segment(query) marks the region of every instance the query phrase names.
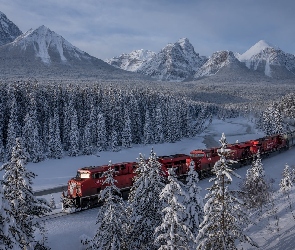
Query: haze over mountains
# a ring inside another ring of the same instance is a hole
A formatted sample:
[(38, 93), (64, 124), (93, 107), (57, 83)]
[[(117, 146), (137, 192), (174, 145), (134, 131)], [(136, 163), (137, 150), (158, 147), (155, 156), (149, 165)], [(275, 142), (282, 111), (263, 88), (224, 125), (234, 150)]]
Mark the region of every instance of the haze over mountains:
[(243, 54), (235, 53), (227, 50), (215, 52), (208, 58), (199, 54), (187, 38), (183, 38), (174, 43), (170, 43), (157, 53), (143, 49), (134, 51), (103, 61), (80, 50), (62, 37), (43, 25), (34, 30), (30, 30), (23, 34), (16, 25), (7, 18), (5, 14), (0, 12), (0, 78), (19, 77), (68, 78), (82, 79), (86, 78), (103, 79), (152, 79), (164, 81), (184, 81), (197, 80), (206, 78), (219, 81), (247, 80), (254, 81), (258, 79), (295, 79), (295, 56), (280, 49), (263, 40), (259, 41)]

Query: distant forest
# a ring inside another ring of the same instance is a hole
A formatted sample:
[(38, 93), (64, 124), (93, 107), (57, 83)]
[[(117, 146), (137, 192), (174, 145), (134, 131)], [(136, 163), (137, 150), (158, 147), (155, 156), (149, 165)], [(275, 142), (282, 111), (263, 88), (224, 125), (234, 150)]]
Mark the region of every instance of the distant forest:
[(221, 118), (236, 117), (240, 115), (247, 116), (251, 114), (258, 117), (263, 105), (261, 100), (250, 101), (240, 97), (236, 90), (219, 85), (194, 87), (183, 84), (180, 88), (178, 84), (157, 84), (149, 85), (145, 83), (140, 84), (124, 83), (69, 83), (65, 82), (55, 83), (38, 83), (35, 79), (26, 81), (2, 82), (0, 90), (0, 151), (1, 161), (9, 160), (16, 138), (21, 136), (23, 145), (27, 152), (27, 161), (37, 162), (47, 158), (61, 158), (65, 155), (75, 156), (80, 155), (94, 154), (98, 151), (107, 150), (117, 151), (123, 148), (132, 147), (132, 144), (148, 144), (170, 142), (175, 142), (185, 137), (192, 137), (204, 130), (212, 120), (213, 115)]

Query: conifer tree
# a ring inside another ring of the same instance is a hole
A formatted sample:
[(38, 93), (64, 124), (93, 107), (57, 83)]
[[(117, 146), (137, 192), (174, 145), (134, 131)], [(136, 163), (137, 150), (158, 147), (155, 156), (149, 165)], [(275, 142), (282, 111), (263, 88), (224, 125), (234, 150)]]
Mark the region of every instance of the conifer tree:
[(267, 204), (270, 200), (271, 196), (271, 189), (270, 185), (266, 179), (265, 177), (265, 173), (262, 162), (261, 161), (260, 152), (258, 151), (256, 155), (256, 160), (253, 161), (251, 168), (247, 170), (247, 172), (246, 177), (241, 186), (241, 190), (243, 191), (242, 196), (242, 197), (246, 204), (248, 208), (260, 208), (261, 211), (263, 206), (263, 205)]
[(134, 171), (138, 174), (136, 176), (128, 198), (128, 205), (127, 212), (129, 216), (129, 223), (127, 232), (128, 236), (128, 249), (146, 249), (144, 250), (156, 249), (154, 242), (154, 236), (155, 228), (160, 225), (162, 216), (161, 212), (163, 208), (163, 203), (159, 200), (159, 196), (164, 186), (164, 182), (162, 174), (161, 164), (157, 161), (155, 152), (152, 150), (149, 158), (147, 162), (141, 154), (140, 154), (138, 162), (138, 168)]
[(22, 135), (24, 146), (29, 156), (29, 157), (28, 161), (37, 162), (44, 160), (44, 156), (43, 152), (42, 145), (39, 134), (38, 127), (39, 126), (35, 109), (29, 111), (25, 117), (24, 122), (24, 126), (22, 130)]
[(91, 124), (89, 123), (87, 123), (84, 129), (83, 140), (83, 144), (82, 153), (85, 155), (91, 155), (93, 153), (93, 149), (91, 141), (92, 140), (91, 137)]
[(71, 113), (72, 113), (71, 120), (70, 128), (69, 141), (69, 155), (72, 156), (78, 156), (79, 154), (79, 135), (78, 124), (77, 113), (75, 109), (73, 109)]
[(114, 128), (111, 135), (111, 149), (114, 153), (115, 152), (119, 151), (118, 134), (117, 132)]
[(283, 177), (280, 182), (280, 191), (287, 195), (287, 200), (289, 203), (289, 208), (291, 211), (293, 217), (295, 220), (295, 216), (293, 212), (292, 203), (290, 197), (290, 191), (293, 186), (292, 178), (289, 165), (287, 163), (283, 171)]
[(20, 230), (18, 226), (14, 217), (10, 203), (4, 196), (4, 192), (2, 186), (3, 184), (1, 180), (0, 185), (0, 248), (1, 250), (14, 249), (20, 249), (21, 245), (16, 241), (15, 235), (19, 235), (20, 234)]
[(154, 134), (155, 138), (155, 143), (163, 143), (164, 141), (163, 124), (163, 118), (161, 108), (162, 107), (158, 106), (155, 111), (155, 136)]
[(49, 138), (48, 147), (49, 153), (48, 153), (50, 158), (60, 159), (63, 155), (63, 151), (61, 141), (59, 123), (59, 119), (58, 115), (57, 110), (55, 110), (53, 118), (50, 118), (49, 125)]
[(132, 141), (131, 130), (131, 121), (129, 117), (129, 112), (127, 108), (128, 107), (125, 107), (124, 120), (125, 122), (124, 127), (122, 133), (122, 147), (125, 148), (130, 148), (131, 146)]
[(186, 223), (192, 233), (196, 238), (199, 231), (199, 227), (203, 220), (204, 216), (204, 210), (203, 197), (201, 197), (200, 192), (203, 189), (196, 184), (199, 182), (198, 174), (195, 170), (195, 164), (193, 160), (192, 159), (189, 166), (189, 170), (188, 175), (186, 179), (187, 185), (186, 183), (187, 191), (187, 196), (184, 203), (185, 203), (187, 211), (187, 214)]
[(50, 200), (49, 205), (51, 209), (56, 209), (56, 205), (55, 200), (53, 196), (54, 195), (51, 195), (51, 199)]
[(19, 136), (18, 131), (19, 126), (17, 118), (18, 117), (17, 112), (17, 103), (15, 98), (13, 98), (12, 101), (11, 107), (9, 120), (7, 132), (7, 137), (6, 150), (8, 159), (10, 159), (13, 147), (14, 147), (17, 136)]
[(146, 109), (145, 119), (144, 130), (144, 144), (149, 144), (153, 143), (154, 139), (153, 138), (152, 123), (151, 122), (149, 111), (150, 110)]
[(187, 194), (185, 190), (184, 184), (177, 180), (173, 167), (168, 170), (168, 182), (160, 194), (160, 200), (162, 200), (167, 204), (162, 211), (163, 212), (162, 223), (155, 230), (156, 237), (155, 242), (156, 245), (159, 245), (159, 250), (170, 249), (192, 249), (195, 238), (184, 220), (188, 217), (186, 207), (184, 202), (187, 198)]
[(97, 218), (97, 230), (92, 242), (93, 242), (93, 249), (110, 250), (117, 250), (124, 249), (126, 239), (125, 228), (127, 224), (127, 217), (123, 200), (119, 188), (115, 185), (117, 181), (113, 178), (116, 173), (110, 161), (109, 165), (109, 169), (104, 174), (105, 179), (103, 183), (107, 185), (105, 189), (100, 192), (100, 200), (103, 204), (98, 213)]
[(106, 149), (107, 144), (106, 131), (105, 119), (103, 113), (99, 113), (97, 117), (97, 145), (98, 151), (102, 151)]
[(228, 151), (226, 148), (227, 144), (226, 139), (223, 133), (220, 142), (222, 147), (219, 151), (220, 160), (216, 162), (213, 168), (213, 171), (217, 176), (209, 180), (215, 182), (209, 189), (208, 187), (209, 192), (206, 196), (207, 201), (204, 207), (204, 220), (201, 224), (199, 233), (197, 239), (198, 244), (197, 249), (237, 249), (236, 244), (239, 242), (247, 242), (254, 246), (257, 246), (251, 239), (251, 238), (244, 234), (243, 229), (246, 223), (249, 221), (246, 213), (244, 212), (243, 203), (238, 199), (229, 191), (228, 186), (232, 182), (231, 174), (238, 176), (233, 170), (229, 168), (229, 164), (233, 163), (233, 161), (227, 159)]
[(31, 249), (36, 243), (34, 231), (43, 228), (35, 218), (43, 216), (47, 212), (52, 211), (44, 200), (38, 199), (34, 196), (32, 188), (32, 180), (36, 177), (34, 173), (30, 172), (25, 168), (24, 163), (26, 161), (20, 138), (16, 138), (16, 146), (13, 148), (12, 153), (11, 161), (2, 165), (0, 171), (4, 171), (3, 182), (4, 198), (10, 203), (11, 209), (11, 215), (19, 229), (14, 236), (14, 241), (16, 241), (22, 249)]

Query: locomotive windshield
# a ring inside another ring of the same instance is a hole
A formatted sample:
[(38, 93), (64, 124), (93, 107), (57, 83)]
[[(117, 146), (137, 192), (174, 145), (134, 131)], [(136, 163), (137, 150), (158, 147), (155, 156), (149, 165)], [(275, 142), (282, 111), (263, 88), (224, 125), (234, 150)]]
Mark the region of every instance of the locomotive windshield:
[(189, 156), (199, 158), (203, 158), (205, 156), (204, 153), (193, 153)]
[(78, 171), (76, 177), (76, 178), (85, 179), (90, 178), (90, 174), (87, 172), (82, 172)]

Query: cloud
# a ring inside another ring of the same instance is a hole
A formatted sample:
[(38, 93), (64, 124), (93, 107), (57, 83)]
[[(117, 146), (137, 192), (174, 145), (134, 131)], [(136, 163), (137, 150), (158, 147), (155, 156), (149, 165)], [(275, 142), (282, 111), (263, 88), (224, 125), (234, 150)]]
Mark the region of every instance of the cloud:
[(295, 17), (292, 12), (295, 8), (295, 1), (283, 0), (279, 1), (271, 0), (245, 0), (241, 1), (231, 0), (210, 0), (206, 1), (196, 0), (85, 0), (49, 0), (45, 1), (33, 0), (26, 1), (18, 0), (0, 0), (0, 9), (23, 31), (44, 25), (62, 36), (74, 45), (90, 54), (103, 59), (111, 57), (140, 48), (149, 49), (157, 52), (168, 43), (175, 42), (180, 38), (188, 37), (198, 53), (209, 56), (215, 51), (228, 49), (242, 53), (259, 40), (264, 39), (280, 47), (287, 52), (295, 53), (295, 49), (292, 42), (295, 37), (295, 32), (293, 26), (295, 22)]

